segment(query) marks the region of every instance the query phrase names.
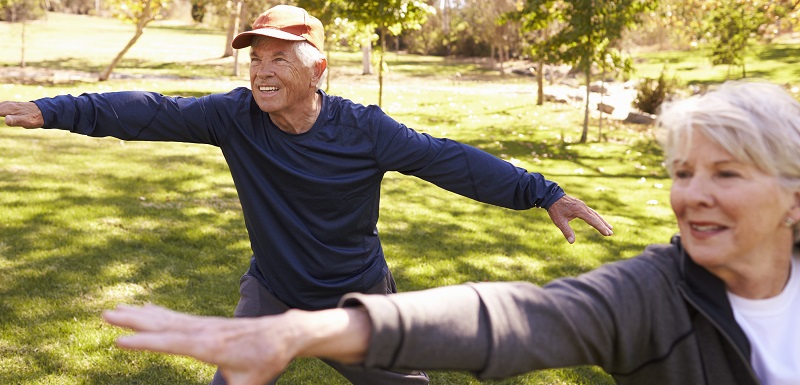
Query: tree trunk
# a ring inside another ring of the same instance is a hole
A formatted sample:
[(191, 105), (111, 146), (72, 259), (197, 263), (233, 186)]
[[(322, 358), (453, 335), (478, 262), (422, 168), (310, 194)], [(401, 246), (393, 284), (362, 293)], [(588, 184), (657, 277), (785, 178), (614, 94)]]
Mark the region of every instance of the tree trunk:
[[(604, 114), (603, 108), (598, 108), (599, 112), (598, 133), (598, 141), (603, 142), (602, 129)], [(604, 100), (605, 80), (605, 66), (603, 68), (601, 83), (600, 103), (598, 107), (603, 104)]]
[(379, 85), (378, 106), (382, 107), (383, 80), (384, 66), (384, 55), (386, 50), (385, 33), (382, 28), (381, 33), (381, 49), (379, 57), (378, 76)]
[(326, 83), (325, 90), (323, 90), (327, 93), (329, 92), (331, 84), (331, 65), (332, 67), (331, 56), (333, 56), (329, 54), (328, 56), (327, 54), (327, 71), (325, 71), (326, 79)]
[[(544, 94), (543, 90), (544, 82), (544, 68), (545, 64), (544, 57), (540, 52), (539, 57), (538, 67), (537, 82), (538, 86), (537, 97), (537, 105), (543, 105), (544, 99)], [(543, 30), (543, 41), (547, 41), (549, 38), (549, 30), (550, 26), (548, 24)], [(552, 84), (552, 76), (550, 81)]]
[(361, 45), (362, 51), (362, 75), (371, 75), (371, 42), (367, 42)]
[(231, 45), (233, 39), (239, 30), (240, 28), (240, 24), (241, 14), (243, 10), (243, 5), (242, 7), (243, 0), (236, 0), (231, 11), (229, 16), (228, 27), (224, 52), (222, 56), (223, 58), (233, 56), (233, 49)]
[[(241, 22), (244, 18), (246, 14), (246, 4), (243, 4), (243, 0), (239, 0), (237, 3), (237, 7), (239, 8), (239, 13), (238, 11), (239, 16), (237, 20), (235, 28), (235, 32), (237, 33), (241, 30), (240, 25), (241, 27)], [(237, 77), (240, 75), (239, 64), (239, 50), (235, 50), (234, 55), (234, 61), (233, 65), (234, 67), (233, 71), (233, 75)], [(228, 47), (232, 48), (231, 44), (227, 44), (227, 48)]]
[(237, 77), (240, 75), (239, 66), (239, 50), (237, 49), (238, 50), (234, 50), (233, 57), (233, 70), (232, 72), (233, 76)]
[(111, 73), (116, 66), (127, 52), (136, 42), (142, 35), (147, 24), (156, 19), (159, 7), (154, 12), (153, 8), (153, 2), (148, 0), (136, 24), (136, 31), (132, 39), (128, 43), (117, 55), (108, 66), (100, 75), (98, 79), (100, 81), (107, 81)]
[(589, 65), (585, 73), (586, 77), (586, 90), (585, 105), (584, 120), (582, 132), (581, 137), (579, 143), (586, 143), (588, 134), (589, 114), (589, 105), (590, 89), (591, 69), (591, 65)]
[(496, 50), (496, 46), (494, 43), (490, 43), (490, 60), (489, 64), (490, 68), (494, 69), (496, 64), (495, 57)]
[(108, 66), (100, 75), (98, 81), (107, 81), (111, 73), (116, 66), (127, 52), (136, 42), (142, 35), (147, 24), (154, 20), (156, 16), (153, 11), (151, 2), (147, 2), (145, 8), (142, 12), (142, 16), (137, 23), (136, 27), (136, 31), (132, 39), (128, 43), (117, 55)]
[(112, 61), (109, 65), (100, 75), (98, 81), (105, 81), (109, 78), (111, 73), (116, 66), (121, 60), (125, 54), (135, 43), (140, 37), (143, 33), (143, 26), (141, 27), (137, 26), (137, 30), (134, 36), (127, 44), (117, 55)]
[(26, 41), (25, 43), (26, 35), (26, 27), (27, 23), (24, 19), (22, 22), (21, 39), (21, 49), (20, 54), (21, 52), (20, 67), (25, 69), (26, 65), (25, 51)]
[(450, 26), (451, 10), (450, 12), (451, 4), (451, 0), (445, 0), (441, 1), (442, 9), (442, 20), (443, 36), (445, 37), (445, 41), (446, 57), (449, 57), (451, 54), (451, 48), (452, 42), (450, 36), (451, 31)]
[(543, 90), (544, 82), (544, 60), (540, 57), (538, 62), (537, 79), (537, 87), (538, 85), (537, 94), (537, 105), (541, 106), (544, 102), (544, 94)]
[(498, 44), (497, 49), (498, 69), (498, 70), (501, 76), (505, 74), (504, 69), (504, 47)]

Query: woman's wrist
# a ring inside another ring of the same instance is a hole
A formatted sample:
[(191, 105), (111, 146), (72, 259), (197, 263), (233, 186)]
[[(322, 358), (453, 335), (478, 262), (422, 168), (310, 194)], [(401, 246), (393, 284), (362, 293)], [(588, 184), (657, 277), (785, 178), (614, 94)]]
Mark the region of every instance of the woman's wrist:
[(349, 364), (357, 364), (363, 362), (371, 333), (371, 325), (368, 314), (362, 308), (339, 308), (319, 311), (290, 310), (285, 315), (285, 319), (281, 322), (287, 322), (292, 331), (288, 336), (289, 349), (294, 356), (312, 356), (326, 358)]

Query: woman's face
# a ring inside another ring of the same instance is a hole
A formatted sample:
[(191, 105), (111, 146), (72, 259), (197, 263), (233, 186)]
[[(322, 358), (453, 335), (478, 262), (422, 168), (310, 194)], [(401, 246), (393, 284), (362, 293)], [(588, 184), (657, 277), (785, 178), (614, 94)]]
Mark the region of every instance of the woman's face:
[(796, 204), (795, 194), (779, 186), (777, 178), (761, 171), (751, 164), (738, 161), (717, 144), (695, 130), (685, 161), (673, 163), (673, 182), (671, 190), (671, 204), (676, 217), (684, 246), (693, 260), (724, 280), (731, 274), (742, 275), (760, 264), (778, 263), (788, 260), (791, 254), (793, 239), (792, 230), (783, 224)]

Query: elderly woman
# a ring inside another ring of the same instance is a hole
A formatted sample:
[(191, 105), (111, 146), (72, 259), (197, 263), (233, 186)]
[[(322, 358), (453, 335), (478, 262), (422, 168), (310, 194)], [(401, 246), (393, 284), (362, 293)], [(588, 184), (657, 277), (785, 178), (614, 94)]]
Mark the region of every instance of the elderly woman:
[(580, 277), (559, 279), (541, 288), (528, 283), (485, 283), (454, 286), (389, 296), (351, 295), (343, 299), (342, 308), (317, 312), (291, 311), (283, 315), (245, 320), (194, 317), (151, 306), (141, 308), (121, 307), (104, 315), (109, 322), (140, 332), (117, 340), (120, 347), (189, 355), (220, 365), (231, 384), (260, 384), (279, 373), (293, 357), (303, 355), (319, 356), (370, 367), (397, 368), (466, 369), (480, 378), (501, 378), (536, 369), (589, 364), (601, 366), (620, 384), (800, 384), (800, 288), (800, 269), (794, 248), (800, 204), (800, 104), (779, 87), (764, 82), (725, 83), (718, 90), (667, 106), (660, 119), (667, 166), (673, 179), (671, 202), (681, 232), (670, 244), (649, 246), (640, 256), (604, 266)]

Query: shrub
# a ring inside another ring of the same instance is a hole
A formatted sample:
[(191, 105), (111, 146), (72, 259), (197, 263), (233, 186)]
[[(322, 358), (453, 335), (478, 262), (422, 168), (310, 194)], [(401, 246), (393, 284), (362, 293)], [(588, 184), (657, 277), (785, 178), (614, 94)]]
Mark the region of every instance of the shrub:
[(674, 95), (678, 88), (678, 81), (674, 76), (668, 78), (666, 74), (666, 65), (657, 79), (648, 78), (642, 79), (637, 87), (637, 95), (632, 105), (639, 110), (646, 113), (655, 114), (663, 102), (668, 100)]

